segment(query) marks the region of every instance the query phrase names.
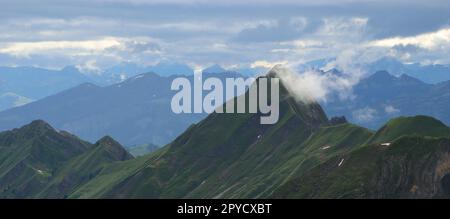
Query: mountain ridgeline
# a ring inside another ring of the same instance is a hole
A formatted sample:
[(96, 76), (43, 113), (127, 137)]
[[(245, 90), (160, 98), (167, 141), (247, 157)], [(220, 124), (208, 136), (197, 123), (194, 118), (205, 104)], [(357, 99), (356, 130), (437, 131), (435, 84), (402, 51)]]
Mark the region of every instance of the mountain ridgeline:
[(58, 131), (42, 120), (36, 120), (29, 124), (17, 129), (0, 133), (0, 197), (5, 198), (14, 198), (37, 197), (60, 198), (66, 197), (68, 193), (80, 184), (92, 178), (97, 174), (108, 164), (117, 161), (127, 160), (133, 158), (122, 146), (109, 137), (104, 137), (94, 144), (88, 143), (69, 133), (64, 131)]
[[(176, 114), (171, 111), (171, 98), (175, 95), (176, 91), (171, 90), (171, 82), (180, 75), (175, 75), (167, 77), (163, 77), (153, 73), (143, 73), (117, 84), (102, 87), (89, 83), (85, 83), (59, 93), (25, 105), (0, 112), (0, 130), (7, 130), (25, 125), (36, 119), (42, 119), (59, 129), (66, 130), (82, 138), (92, 142), (106, 135), (113, 137), (126, 146), (139, 145), (151, 143), (158, 145), (164, 145), (168, 143), (184, 131), (190, 125), (197, 122), (207, 116), (203, 113)], [(217, 73), (213, 74), (204, 74), (203, 78), (215, 77), (224, 81), (228, 77), (241, 77), (235, 73)], [(192, 81), (194, 76), (183, 76)]]
[(420, 80), (405, 74), (394, 77), (395, 72), (378, 71), (373, 74), (363, 79), (357, 84), (353, 88), (354, 97), (343, 100), (336, 98), (322, 104), (329, 115), (343, 115), (356, 124), (373, 129), (378, 129), (389, 120), (402, 115), (404, 116), (425, 115), (433, 117), (442, 121), (446, 124), (450, 124), (450, 90), (450, 82), (448, 81), (435, 84), (427, 84)]
[(65, 132), (57, 131), (42, 121), (35, 121), (21, 128), (0, 133), (0, 196), (12, 198), (224, 198), (450, 198), (450, 128), (439, 121), (428, 116), (401, 117), (391, 120), (376, 132), (348, 123), (344, 118), (328, 119), (319, 103), (297, 102), (281, 84), (280, 111), (278, 122), (272, 125), (260, 125), (259, 114), (241, 113), (212, 113), (198, 123), (191, 126), (169, 144), (150, 154), (134, 158), (110, 137), (104, 137), (93, 145)]

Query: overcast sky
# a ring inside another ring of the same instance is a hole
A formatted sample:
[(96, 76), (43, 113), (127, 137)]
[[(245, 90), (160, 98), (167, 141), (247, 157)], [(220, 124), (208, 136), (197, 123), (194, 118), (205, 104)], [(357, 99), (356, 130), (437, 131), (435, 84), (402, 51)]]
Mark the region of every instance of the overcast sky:
[(215, 63), (228, 67), (270, 66), (277, 62), (293, 65), (316, 59), (338, 57), (339, 64), (344, 66), (349, 62), (365, 62), (387, 55), (396, 57), (405, 62), (412, 62), (450, 64), (450, 2), (441, 0), (413, 1), (372, 0), (360, 1), (346, 0), (342, 1), (330, 0), (301, 1), (287, 0), (268, 1), (193, 0), (83, 0), (73, 1), (47, 0), (0, 0), (0, 65), (16, 66), (29, 65), (53, 68), (58, 68), (68, 65), (76, 65), (86, 71), (94, 71), (123, 62), (131, 62), (148, 65), (163, 61), (184, 62), (196, 69)]

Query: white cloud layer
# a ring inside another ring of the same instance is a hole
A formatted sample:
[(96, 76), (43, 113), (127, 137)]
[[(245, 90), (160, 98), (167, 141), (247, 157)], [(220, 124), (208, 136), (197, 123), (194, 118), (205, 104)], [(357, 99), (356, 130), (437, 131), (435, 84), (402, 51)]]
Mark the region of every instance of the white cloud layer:
[(50, 52), (65, 52), (70, 51), (74, 52), (70, 55), (77, 55), (82, 54), (86, 52), (93, 53), (97, 53), (102, 52), (109, 48), (117, 47), (121, 45), (120, 41), (114, 38), (106, 38), (97, 40), (73, 41), (50, 41), (28, 42), (20, 42), (8, 43), (0, 48), (0, 53), (10, 54), (16, 56), (28, 56), (32, 54), (36, 54)]
[(297, 73), (284, 67), (277, 65), (273, 69), (277, 74), (290, 93), (293, 94), (297, 101), (305, 102), (322, 101), (327, 101), (330, 96), (337, 94), (339, 98), (343, 99), (352, 98), (352, 87), (358, 82), (358, 78), (353, 77), (353, 75), (337, 75), (330, 72), (322, 72), (314, 70), (308, 70), (303, 72)]
[[(237, 1), (175, 0), (81, 0), (74, 3), (68, 3), (64, 1), (46, 0), (38, 1), (19, 0), (6, 2), (0, 9), (0, 65), (29, 65), (58, 68), (68, 65), (85, 66), (84, 70), (108, 67), (123, 61), (150, 64), (166, 60), (188, 63), (192, 66), (205, 66), (215, 63), (225, 66), (262, 67), (267, 68), (281, 63), (293, 68), (310, 60), (338, 58), (327, 65), (327, 69), (336, 68), (352, 72), (350, 78), (357, 78), (366, 73), (354, 63), (365, 63), (387, 54), (397, 57), (406, 62), (450, 63), (450, 35), (449, 22), (450, 7), (442, 1), (410, 1), (402, 0), (394, 2), (385, 0), (380, 2), (347, 0), (341, 1), (321, 0), (312, 2), (291, 0), (272, 1), (266, 0)], [(412, 21), (416, 16), (421, 19)]]
[(411, 45), (419, 47), (430, 50), (438, 50), (444, 48), (450, 48), (450, 28), (445, 28), (439, 30), (435, 32), (421, 34), (416, 36), (404, 37), (397, 37), (378, 40), (371, 42), (370, 45), (373, 46), (385, 47), (406, 46)]
[(375, 119), (377, 115), (378, 112), (374, 109), (369, 107), (365, 107), (354, 111), (352, 113), (353, 119), (358, 122), (369, 122)]

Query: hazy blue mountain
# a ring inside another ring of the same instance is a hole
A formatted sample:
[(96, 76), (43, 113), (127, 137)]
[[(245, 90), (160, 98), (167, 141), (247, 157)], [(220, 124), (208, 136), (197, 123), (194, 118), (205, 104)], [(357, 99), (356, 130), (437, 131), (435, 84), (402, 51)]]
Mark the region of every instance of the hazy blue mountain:
[(297, 70), (301, 72), (306, 70), (313, 69), (320, 69), (324, 68), (327, 64), (327, 63), (331, 62), (335, 60), (334, 58), (329, 58), (325, 59), (320, 59), (309, 61), (305, 63), (298, 66)]
[(75, 67), (69, 66), (59, 70), (51, 70), (33, 67), (0, 67), (0, 110), (4, 110), (10, 108), (22, 105), (29, 102), (51, 95), (84, 82), (92, 81), (87, 76), (81, 73)]
[[(161, 62), (153, 66), (149, 66), (148, 68), (148, 72), (153, 72), (158, 74), (162, 76), (181, 75), (193, 75), (194, 71), (188, 65), (181, 63), (174, 62), (170, 62), (166, 61), (167, 62)], [(141, 72), (144, 73), (146, 72)]]
[[(6, 130), (24, 125), (35, 119), (43, 119), (59, 129), (66, 130), (90, 141), (94, 141), (108, 134), (123, 144), (129, 146), (150, 143), (164, 145), (174, 138), (192, 124), (204, 118), (205, 114), (176, 114), (172, 112), (170, 104), (175, 91), (170, 89), (173, 79), (179, 76), (162, 77), (154, 73), (148, 73), (135, 76), (120, 83), (104, 87), (100, 87), (90, 83), (85, 83), (59, 93), (23, 106), (0, 112), (0, 130)], [(238, 77), (237, 73), (224, 73), (220, 74), (205, 74), (204, 78), (211, 76), (223, 79), (227, 77)], [(190, 76), (189, 81), (194, 77)]]
[(182, 75), (192, 75), (193, 71), (190, 67), (184, 64), (175, 62), (171, 62), (165, 61), (154, 65), (150, 65), (146, 66), (130, 62), (124, 62), (111, 67), (107, 68), (98, 74), (91, 74), (89, 75), (96, 84), (103, 85), (109, 85), (121, 82), (127, 79), (135, 76), (139, 74), (153, 72), (161, 76)]
[(261, 67), (257, 67), (253, 68), (249, 67), (247, 68), (243, 67), (241, 68), (232, 68), (228, 69), (231, 71), (238, 72), (240, 74), (251, 77), (254, 77), (258, 75), (261, 75), (267, 72), (269, 69)]
[(386, 71), (380, 71), (362, 80), (353, 88), (354, 98), (345, 100), (334, 100), (322, 104), (329, 115), (345, 115), (350, 121), (365, 127), (378, 128), (388, 120), (397, 116), (404, 115), (415, 115), (419, 114), (432, 116), (439, 119), (445, 123), (450, 125), (450, 82), (444, 82), (436, 84), (428, 84), (405, 74), (397, 77), (390, 74)]
[(135, 76), (142, 73), (148, 72), (150, 71), (148, 67), (142, 66), (132, 63), (125, 62), (108, 68), (98, 74), (90, 74), (89, 76), (99, 85), (109, 85), (121, 82), (127, 79), (128, 78)]
[(26, 97), (10, 92), (5, 92), (7, 93), (0, 94), (0, 111), (13, 107), (20, 106), (28, 103), (32, 101), (32, 100)]
[(374, 72), (378, 71), (385, 70), (389, 72), (394, 75), (398, 76), (404, 74), (410, 75), (423, 81), (427, 83), (437, 83), (445, 81), (450, 80), (450, 66), (446, 65), (441, 65), (437, 64), (433, 65), (421, 65), (417, 63), (408, 64), (404, 64), (394, 58), (384, 57), (368, 65), (368, 72)]
[(58, 92), (82, 83), (90, 81), (84, 74), (82, 74), (74, 67), (69, 66), (59, 70), (50, 70), (41, 68), (29, 67), (0, 67), (0, 93), (5, 93), (10, 92), (31, 99), (38, 99)]
[[(427, 65), (422, 65), (418, 63), (411, 63), (405, 64), (395, 58), (391, 57), (383, 57), (373, 62), (364, 64), (360, 62), (359, 67), (366, 70), (367, 72), (371, 74), (378, 71), (387, 71), (396, 76), (401, 76), (403, 73), (421, 80), (427, 83), (437, 83), (446, 81), (450, 79), (450, 66), (448, 65), (431, 64)], [(313, 60), (305, 63), (298, 66), (296, 70), (300, 72), (310, 69), (317, 69), (326, 70), (325, 67), (328, 63), (335, 61), (335, 58), (330, 58), (324, 59)]]
[(261, 67), (253, 67), (255, 68), (249, 67), (238, 67), (224, 68), (218, 64), (214, 64), (214, 65), (208, 67), (202, 70), (203, 73), (216, 73), (233, 72), (249, 77), (257, 77), (257, 76), (265, 74), (270, 69)]
[(228, 71), (219, 65), (217, 64), (215, 64), (213, 65), (208, 67), (202, 70), (203, 73), (222, 73)]

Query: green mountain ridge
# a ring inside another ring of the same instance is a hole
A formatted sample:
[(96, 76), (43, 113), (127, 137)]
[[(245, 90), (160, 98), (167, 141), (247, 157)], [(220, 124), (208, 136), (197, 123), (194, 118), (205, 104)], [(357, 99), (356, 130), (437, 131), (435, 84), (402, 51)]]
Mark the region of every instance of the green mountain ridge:
[[(65, 197), (70, 189), (63, 189), (66, 187), (74, 187), (85, 181), (86, 177), (91, 178), (99, 171), (102, 166), (112, 162), (129, 159), (133, 158), (122, 146), (109, 137), (104, 137), (95, 144), (88, 143), (64, 131), (59, 132), (42, 120), (36, 120), (29, 124), (17, 129), (0, 133), (0, 197), (7, 198), (44, 197), (60, 198)], [(47, 187), (50, 187), (58, 182), (58, 189), (63, 190), (56, 192), (49, 192)]]
[(448, 154), (450, 147), (450, 139), (412, 136), (405, 136), (396, 140), (388, 147), (377, 145), (366, 146), (345, 156), (337, 156), (289, 181), (275, 191), (271, 198), (450, 198), (450, 175), (449, 170), (450, 158)]
[(221, 198), (443, 198), (450, 197), (450, 128), (434, 118), (424, 116), (400, 117), (392, 120), (376, 132), (348, 123), (342, 118), (328, 119), (320, 105), (314, 102), (308, 103), (296, 101), (281, 83), (279, 122), (271, 125), (260, 125), (260, 113), (212, 113), (199, 123), (192, 125), (172, 142), (152, 153), (134, 158), (115, 140), (107, 136), (92, 144), (81, 140), (67, 132), (57, 131), (43, 121), (37, 121), (18, 129), (0, 133), (0, 196), (10, 198)]
[(398, 138), (404, 135), (432, 136), (435, 137), (450, 137), (449, 128), (444, 124), (440, 121), (431, 117), (419, 115), (420, 116), (406, 117), (400, 117), (393, 119), (389, 121), (375, 133), (375, 135), (370, 139), (368, 143), (379, 143), (384, 142)]

